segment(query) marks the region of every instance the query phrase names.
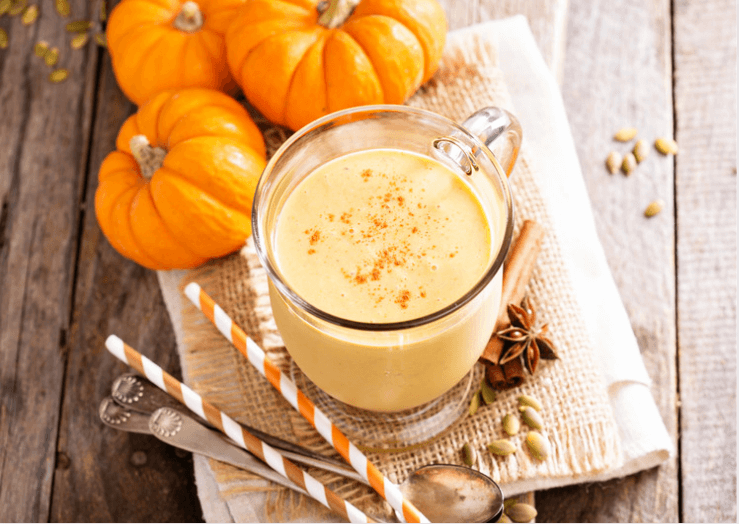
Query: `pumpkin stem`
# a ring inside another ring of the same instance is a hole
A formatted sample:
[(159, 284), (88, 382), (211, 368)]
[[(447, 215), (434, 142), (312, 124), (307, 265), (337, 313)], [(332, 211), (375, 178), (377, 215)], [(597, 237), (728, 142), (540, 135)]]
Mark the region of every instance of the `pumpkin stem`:
[(326, 28), (331, 29), (341, 26), (352, 13), (360, 0), (324, 0), (318, 4), (317, 8), (319, 13), (318, 23)]
[(183, 4), (181, 9), (174, 21), (173, 26), (177, 29), (184, 32), (191, 33), (198, 31), (203, 26), (203, 16), (198, 4), (194, 1), (188, 0)]
[(167, 151), (159, 147), (152, 147), (145, 135), (140, 134), (132, 137), (129, 142), (130, 149), (139, 166), (141, 174), (147, 179), (150, 179), (157, 170), (162, 167), (164, 158)]

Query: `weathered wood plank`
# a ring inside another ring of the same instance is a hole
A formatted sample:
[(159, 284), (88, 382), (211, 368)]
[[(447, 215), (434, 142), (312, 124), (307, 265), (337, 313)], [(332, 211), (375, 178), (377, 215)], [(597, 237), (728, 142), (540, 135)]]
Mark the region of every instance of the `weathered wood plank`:
[(115, 333), (175, 375), (180, 375), (173, 330), (161, 296), (155, 273), (126, 260), (115, 251), (101, 233), (94, 212), (94, 196), (97, 185), (97, 171), (104, 157), (113, 149), (119, 126), (136, 108), (127, 101), (118, 88), (106, 53), (100, 75), (82, 232), (75, 292), (74, 314), (69, 344), (70, 349), (64, 391), (64, 401), (59, 433), (59, 452), (66, 458), (55, 473), (51, 519), (55, 521), (201, 521), (202, 515), (194, 484), (191, 455), (168, 446), (151, 436), (129, 434), (107, 427), (99, 420), (97, 411), (100, 401), (109, 394), (112, 381), (128, 368), (109, 354), (103, 346), (107, 335)]
[(561, 83), (564, 52), (568, 0), (509, 0), (501, 1), (479, 0), (440, 0), (446, 11), (450, 30), (458, 29), (484, 21), (504, 18), (516, 15), (526, 15), (533, 34), (547, 64)]
[(681, 0), (674, 4), (676, 138), (681, 149), (676, 158), (678, 303), (678, 327), (681, 416), (680, 421), (681, 443), (682, 520), (686, 522), (737, 522), (736, 469), (736, 190), (736, 53), (737, 47), (736, 2), (728, 0), (694, 3)]
[[(669, 433), (677, 439), (675, 320), (675, 296), (673, 162), (651, 151), (649, 156), (630, 177), (608, 174), (603, 163), (610, 150), (626, 153), (634, 145), (615, 143), (611, 137), (620, 127), (633, 126), (639, 129), (639, 137), (651, 142), (658, 136), (672, 134), (670, 5), (668, 0), (645, 2), (638, 0), (570, 0), (563, 86), (563, 97), (595, 216), (596, 226), (618, 288), (627, 310), (653, 384), (651, 389)], [(541, 521), (573, 521), (670, 522), (679, 520), (678, 500), (679, 490), (676, 460), (671, 460), (658, 468), (622, 479), (583, 487), (576, 486), (537, 493)], [(667, 203), (662, 213), (651, 219), (645, 219), (643, 212), (648, 203), (658, 197)]]
[[(23, 26), (19, 17), (3, 17), (0, 24), (9, 33), (10, 46), (0, 52), (0, 188), (2, 207), (0, 217), (0, 521), (46, 521), (48, 517), (56, 448), (58, 418), (66, 359), (66, 341), (70, 317), (70, 301), (76, 253), (80, 203), (83, 185), (91, 116), (90, 94), (94, 83), (95, 61), (86, 60), (92, 48), (75, 51), (69, 49), (70, 36), (64, 29), (64, 22), (50, 4), (42, 6), (38, 20), (32, 26)], [(51, 69), (33, 53), (34, 43), (42, 38), (62, 50), (59, 65), (70, 70), (70, 77), (60, 85), (46, 81)], [(82, 0), (73, 0), (72, 7), (74, 13), (84, 17), (89, 6)]]

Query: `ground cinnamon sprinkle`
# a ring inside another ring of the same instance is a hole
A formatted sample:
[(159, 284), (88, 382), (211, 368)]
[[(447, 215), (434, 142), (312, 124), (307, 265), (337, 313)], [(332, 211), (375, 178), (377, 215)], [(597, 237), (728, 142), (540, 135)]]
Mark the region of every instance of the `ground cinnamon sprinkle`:
[(411, 297), (410, 291), (406, 290), (402, 290), (396, 297), (394, 301), (397, 305), (398, 303), (402, 309), (408, 309), (408, 302)]
[(310, 246), (311, 245), (315, 245), (320, 239), (320, 231), (316, 230), (314, 230), (309, 239)]

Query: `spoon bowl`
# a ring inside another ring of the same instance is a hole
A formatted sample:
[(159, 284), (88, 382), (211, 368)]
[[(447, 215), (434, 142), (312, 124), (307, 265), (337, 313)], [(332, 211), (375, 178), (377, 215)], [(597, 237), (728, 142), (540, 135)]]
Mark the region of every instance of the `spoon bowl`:
[(486, 475), (468, 467), (450, 464), (435, 464), (421, 467), (410, 474), (408, 478), (399, 487), (404, 496), (416, 506), (433, 523), (464, 522), (472, 523), (497, 521), (502, 514), (504, 506), (504, 497), (498, 484)]

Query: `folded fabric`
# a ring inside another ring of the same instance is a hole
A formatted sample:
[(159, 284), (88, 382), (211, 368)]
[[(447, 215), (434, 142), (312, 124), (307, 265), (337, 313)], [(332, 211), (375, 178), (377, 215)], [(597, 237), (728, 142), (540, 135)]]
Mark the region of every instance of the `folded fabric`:
[[(502, 482), (505, 495), (620, 476), (657, 465), (672, 453), (672, 444), (649, 390), (650, 382), (633, 333), (596, 234), (590, 206), (558, 87), (542, 58), (523, 16), (470, 27), (450, 33), (442, 67), (446, 75), (439, 75), (408, 103), (460, 120), (482, 105), (493, 103), (509, 107), (519, 119), (525, 134), (522, 155), (512, 181), (517, 210), (523, 218), (533, 217), (544, 222), (549, 230), (547, 247), (529, 290), (565, 347), (562, 361), (547, 366), (525, 386), (542, 397), (552, 397), (551, 430), (548, 435), (557, 451), (551, 459), (540, 465), (523, 456), (501, 463), (486, 457), (479, 468)], [(228, 345), (204, 344), (198, 333), (212, 334), (192, 319), (182, 299), (180, 286), (193, 278), (216, 275), (224, 294), (251, 307), (241, 318), (251, 324), (262, 344), (279, 357), (281, 342), (270, 315), (263, 275), (248, 247), (243, 256), (217, 261), (196, 273), (180, 271), (159, 272), (159, 281), (175, 331), (185, 381), (207, 396), (212, 395), (235, 410), (247, 410), (242, 398), (246, 390), (267, 396), (258, 380), (248, 368)], [(263, 481), (230, 473), (207, 459), (195, 459), (195, 476), (206, 521), (254, 521), (282, 517), (300, 520), (325, 520), (333, 518), (312, 505), (270, 498)], [(465, 440), (482, 445), (499, 423), (499, 413), (510, 408), (516, 393), (499, 395), (500, 404), (477, 421), (468, 419), (435, 447), (415, 453), (427, 460), (451, 459)], [(414, 466), (407, 455), (398, 454), (394, 459), (378, 458), (391, 475), (402, 475)], [(288, 407), (276, 401), (263, 409), (264, 422), (282, 408), (291, 424), (282, 430), (303, 431)], [(227, 361), (236, 380), (211, 364)], [(279, 513), (282, 501), (298, 511)], [(211, 365), (206, 374), (202, 370), (205, 360)], [(465, 77), (465, 67), (475, 73)]]

